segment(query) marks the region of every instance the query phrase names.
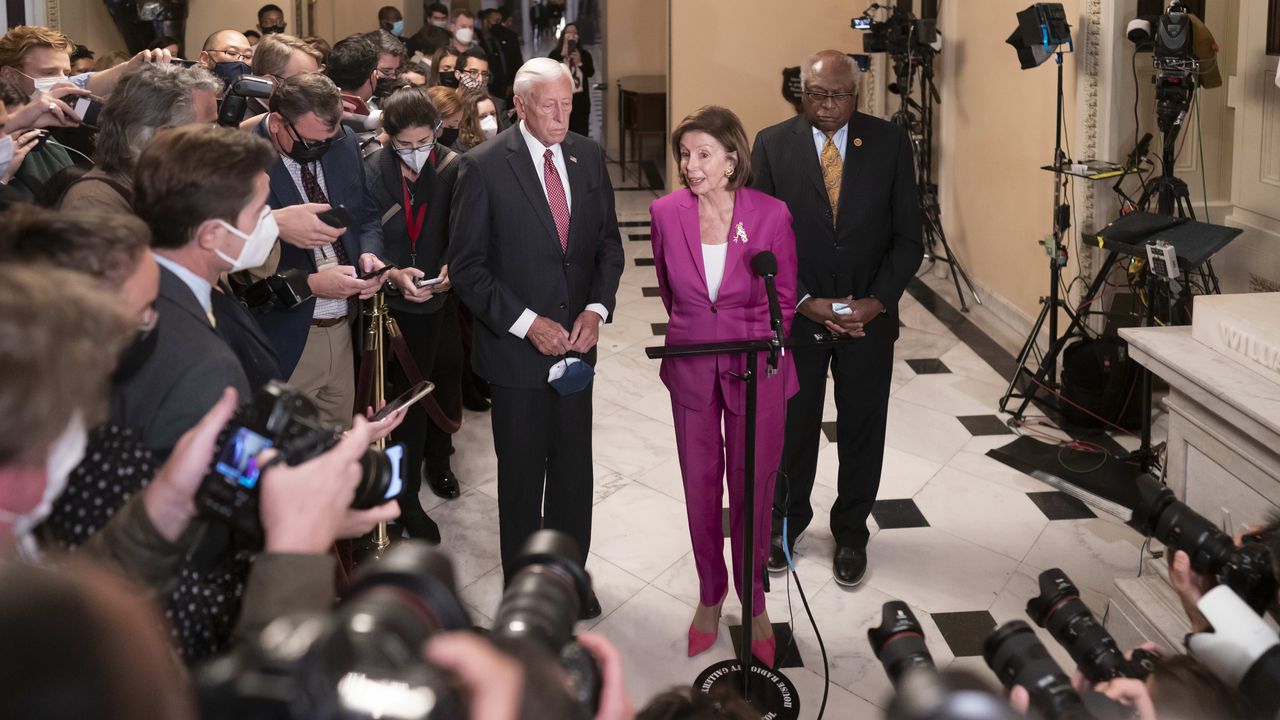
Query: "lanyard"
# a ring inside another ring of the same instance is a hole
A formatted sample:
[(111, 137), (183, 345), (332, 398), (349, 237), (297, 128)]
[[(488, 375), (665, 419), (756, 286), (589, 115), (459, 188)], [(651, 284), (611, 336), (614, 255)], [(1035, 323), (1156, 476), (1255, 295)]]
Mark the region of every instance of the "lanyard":
[(411, 264), (416, 264), (416, 246), (424, 225), (427, 207), (425, 203), (415, 209), (413, 205), (406, 178), (402, 176), (403, 204), (407, 232), (410, 243), (410, 250)]

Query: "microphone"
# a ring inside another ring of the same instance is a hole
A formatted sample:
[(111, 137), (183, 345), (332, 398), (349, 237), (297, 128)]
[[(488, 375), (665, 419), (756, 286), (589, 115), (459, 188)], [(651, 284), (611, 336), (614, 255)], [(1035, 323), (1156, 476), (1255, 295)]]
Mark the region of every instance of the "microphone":
[(782, 314), (776, 288), (775, 279), (778, 269), (777, 257), (771, 251), (762, 251), (753, 257), (751, 263), (753, 272), (764, 279), (769, 304), (770, 322), (772, 328), (774, 349), (770, 354), (769, 365), (771, 372), (776, 372), (777, 366), (777, 350), (782, 347), (783, 337), (783, 327)]

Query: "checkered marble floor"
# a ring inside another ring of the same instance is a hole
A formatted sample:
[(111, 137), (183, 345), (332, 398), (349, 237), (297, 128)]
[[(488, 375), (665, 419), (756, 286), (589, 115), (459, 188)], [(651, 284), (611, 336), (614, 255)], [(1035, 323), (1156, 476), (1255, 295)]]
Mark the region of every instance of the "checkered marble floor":
[[(1113, 518), (1097, 515), (1082, 503), (984, 455), (1014, 438), (996, 407), (1008, 382), (946, 323), (909, 293), (901, 303), (902, 334), (896, 348), (885, 465), (879, 500), (873, 512), (869, 575), (860, 587), (849, 591), (832, 581), (830, 568), (834, 547), (825, 512), (836, 496), (835, 406), (829, 396), (814, 494), (816, 519), (795, 550), (798, 573), (829, 655), (830, 717), (876, 717), (889, 698), (890, 685), (867, 643), (865, 629), (879, 622), (881, 605), (892, 598), (907, 601), (922, 622), (937, 664), (964, 667), (990, 678), (981, 657), (981, 642), (996, 624), (1025, 617), (1025, 602), (1037, 592), (1037, 573), (1059, 566), (1081, 587), (1085, 601), (1101, 616), (1114, 578), (1136, 574), (1142, 539)], [(697, 601), (697, 586), (687, 529), (668, 395), (643, 348), (661, 343), (667, 317), (656, 292), (646, 210), (656, 195), (640, 189), (616, 192), (627, 261), (613, 322), (602, 329), (594, 399), (595, 527), (589, 566), (604, 611), (600, 619), (580, 625), (606, 634), (624, 654), (628, 687), (639, 705), (669, 686), (689, 684), (705, 666), (734, 654), (728, 627), (741, 623), (737, 601), (727, 600), (719, 640), (707, 654), (686, 658), (686, 631)], [(469, 413), (456, 441), (454, 467), (465, 487), (462, 497), (445, 503), (424, 490), (424, 505), (441, 526), (446, 549), (454, 556), (458, 586), (478, 625), (490, 624), (502, 591), (497, 538), (496, 464), (488, 415)], [(783, 671), (800, 689), (802, 718), (815, 718), (824, 681), (817, 639), (789, 578), (776, 578), (766, 604), (774, 623), (792, 622), (797, 650)], [(1061, 663), (1069, 659), (1046, 634), (1041, 637)]]

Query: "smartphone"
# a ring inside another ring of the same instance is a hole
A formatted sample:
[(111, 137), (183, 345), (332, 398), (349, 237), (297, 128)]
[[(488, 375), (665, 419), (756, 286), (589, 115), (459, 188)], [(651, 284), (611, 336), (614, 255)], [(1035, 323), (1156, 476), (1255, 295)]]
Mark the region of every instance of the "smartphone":
[(571, 54), (578, 49), (578, 40), (568, 40), (568, 52)]
[(231, 482), (245, 488), (255, 488), (260, 478), (261, 470), (257, 457), (265, 450), (273, 446), (271, 440), (245, 427), (240, 427), (224, 445), (215, 466), (216, 471)]
[(416, 384), (407, 391), (389, 402), (372, 417), (371, 421), (376, 422), (380, 421), (403, 408), (418, 402), (434, 390), (435, 384), (429, 381), (423, 381)]
[(91, 126), (96, 126), (98, 123), (98, 117), (103, 106), (103, 102), (99, 99), (90, 97), (82, 97), (78, 99), (73, 107), (74, 114), (85, 124)]
[(342, 205), (333, 205), (331, 209), (317, 214), (317, 217), (323, 222), (332, 227), (337, 228), (344, 229), (354, 224), (354, 219), (349, 210)]
[(378, 277), (391, 270), (395, 269), (396, 266), (388, 264), (380, 268), (357, 276), (357, 280), (366, 280)]
[(858, 30), (871, 30), (872, 20), (865, 15), (852, 19), (852, 28)]
[(832, 303), (832, 309), (835, 314), (840, 315), (851, 315), (853, 312), (847, 303), (840, 302), (838, 303)]
[(440, 284), (445, 279), (442, 277), (436, 277), (434, 278), (415, 278), (414, 283), (417, 288), (430, 287)]

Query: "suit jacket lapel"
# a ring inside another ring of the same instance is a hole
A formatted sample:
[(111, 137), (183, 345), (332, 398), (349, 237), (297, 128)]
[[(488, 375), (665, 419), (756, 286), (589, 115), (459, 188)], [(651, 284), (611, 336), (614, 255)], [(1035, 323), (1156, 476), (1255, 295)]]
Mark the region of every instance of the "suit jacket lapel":
[(557, 252), (559, 251), (559, 238), (545, 194), (521, 132), (517, 125), (504, 132), (508, 135), (507, 143), (508, 155), (507, 159), (518, 182), (547, 233), (549, 238), (554, 241)]
[(161, 265), (160, 270), (160, 280), (159, 295), (167, 298), (197, 321), (212, 334), (219, 335), (209, 320), (209, 316), (186, 283), (175, 274)]
[[(755, 230), (755, 208), (749, 193), (740, 188), (735, 194), (734, 209), (729, 228), (729, 245), (727, 249), (724, 276), (722, 280), (720, 296), (724, 296), (724, 289), (728, 287), (730, 282), (750, 281), (750, 278), (742, 274), (743, 265), (742, 259), (748, 248), (751, 236)], [(738, 233), (738, 227), (742, 227), (742, 237)], [(740, 281), (738, 276), (743, 276)], [(756, 242), (762, 242), (761, 238)]]
[(575, 147), (570, 136), (566, 136), (565, 140), (560, 144), (565, 163), (571, 200), (569, 235), (569, 247), (573, 248), (575, 229), (581, 226), (585, 213), (573, 212), (574, 207), (583, 208), (587, 193), (586, 172), (575, 153)]
[(825, 183), (822, 173), (821, 162), (815, 147), (812, 127), (804, 116), (800, 115), (793, 122), (794, 143), (798, 161), (801, 165), (803, 174), (808, 178), (824, 203), (829, 204)]
[(706, 281), (706, 273), (700, 231), (697, 199), (688, 189), (683, 189), (676, 191), (682, 194), (681, 201), (677, 204), (679, 218), (686, 246), (690, 253), (697, 271), (698, 280), (701, 284), (705, 295), (709, 298), (709, 291)]
[(865, 126), (861, 113), (855, 112), (849, 123), (846, 138), (845, 156), (842, 173), (839, 209), (839, 214), (837, 218), (837, 228), (843, 225), (842, 219), (851, 203), (845, 202), (845, 198), (853, 197), (857, 180), (861, 170), (865, 164), (864, 160), (866, 153), (862, 146), (861, 134)]

